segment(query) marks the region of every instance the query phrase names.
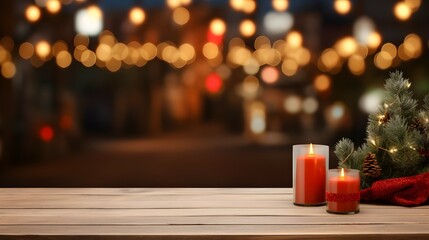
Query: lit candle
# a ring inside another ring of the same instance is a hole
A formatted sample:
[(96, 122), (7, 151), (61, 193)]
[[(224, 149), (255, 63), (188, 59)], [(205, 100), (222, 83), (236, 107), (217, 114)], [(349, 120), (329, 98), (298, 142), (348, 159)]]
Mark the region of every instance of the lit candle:
[(308, 145), (293, 145), (293, 160), (294, 170), (293, 174), (294, 184), (294, 205), (321, 205), (325, 204), (325, 193), (326, 171), (328, 167), (329, 151), (329, 147), (325, 145), (315, 145), (312, 144)]
[(359, 170), (340, 168), (342, 169), (331, 169), (328, 173), (326, 194), (327, 206), (327, 211), (333, 213), (342, 213), (346, 214), (351, 213), (355, 213), (359, 212), (360, 190), (360, 185)]

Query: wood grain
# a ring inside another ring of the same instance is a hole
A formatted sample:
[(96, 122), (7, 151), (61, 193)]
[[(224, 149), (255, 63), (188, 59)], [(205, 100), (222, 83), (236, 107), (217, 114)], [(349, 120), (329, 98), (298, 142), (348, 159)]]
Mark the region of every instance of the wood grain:
[(406, 238), (421, 239), (429, 239), (429, 206), (410, 208), (386, 205), (361, 204), (361, 213), (353, 215), (338, 215), (326, 213), (325, 207), (299, 207), (292, 204), (292, 189), (276, 188), (117, 188), (50, 188), (0, 188), (0, 239), (244, 239), (330, 239), (334, 238), (343, 239), (402, 239)]

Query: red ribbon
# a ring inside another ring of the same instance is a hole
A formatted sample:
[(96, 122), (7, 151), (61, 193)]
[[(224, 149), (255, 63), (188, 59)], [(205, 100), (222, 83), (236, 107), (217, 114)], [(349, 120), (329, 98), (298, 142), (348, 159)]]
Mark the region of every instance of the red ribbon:
[(355, 201), (359, 201), (360, 199), (360, 192), (354, 193), (344, 194), (340, 193), (336, 193), (326, 192), (326, 199), (327, 201), (336, 202), (342, 202)]

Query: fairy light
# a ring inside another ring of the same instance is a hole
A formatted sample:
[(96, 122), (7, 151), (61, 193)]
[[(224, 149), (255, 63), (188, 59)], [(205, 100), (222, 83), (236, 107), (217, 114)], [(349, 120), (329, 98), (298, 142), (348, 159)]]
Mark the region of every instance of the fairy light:
[(379, 115), (378, 118), (378, 122), (380, 126), (382, 124), (384, 119), (385, 119), (385, 116), (383, 115)]
[(399, 150), (395, 147), (392, 147), (389, 151), (391, 153), (395, 153)]
[(375, 147), (376, 145), (376, 143), (374, 139), (370, 139), (370, 141)]

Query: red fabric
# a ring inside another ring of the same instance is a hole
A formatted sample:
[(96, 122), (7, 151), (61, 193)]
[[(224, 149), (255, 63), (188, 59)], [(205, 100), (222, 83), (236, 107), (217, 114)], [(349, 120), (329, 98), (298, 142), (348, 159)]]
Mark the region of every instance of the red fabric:
[(387, 179), (374, 182), (371, 187), (361, 190), (361, 200), (371, 201), (386, 202), (398, 205), (407, 206), (416, 206), (420, 205), (429, 204), (429, 172), (422, 174), (413, 176), (397, 178)]

